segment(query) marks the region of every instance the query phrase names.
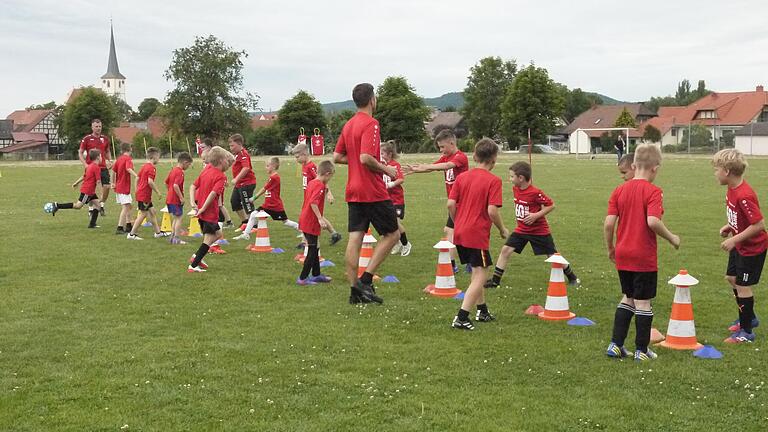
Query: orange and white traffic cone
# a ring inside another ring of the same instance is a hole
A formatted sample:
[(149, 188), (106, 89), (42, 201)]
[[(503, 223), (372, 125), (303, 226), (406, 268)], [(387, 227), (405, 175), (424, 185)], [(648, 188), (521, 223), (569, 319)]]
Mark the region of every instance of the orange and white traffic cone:
[(363, 239), (363, 241), (359, 256), (358, 265), (357, 277), (360, 278), (367, 268), (373, 255), (374, 245), (377, 241), (369, 228)]
[(567, 294), (567, 289), (563, 269), (570, 263), (563, 257), (557, 253), (548, 258), (545, 262), (552, 264), (545, 306), (544, 311), (538, 314), (540, 319), (549, 320), (567, 320), (575, 317), (575, 314), (569, 311), (569, 304)]
[(666, 338), (663, 342), (658, 343), (658, 345), (667, 348), (681, 350), (694, 350), (704, 347), (697, 340), (695, 330), (694, 317), (690, 289), (691, 286), (695, 286), (699, 281), (683, 269), (674, 277), (668, 283), (676, 287)]
[(257, 228), (256, 232), (255, 243), (246, 247), (250, 252), (259, 253), (267, 253), (272, 252), (267, 224), (268, 213), (262, 210), (256, 213), (258, 220)]
[(438, 258), (438, 262), (436, 270), (435, 283), (425, 287), (424, 292), (428, 293), (434, 296), (451, 298), (462, 292), (456, 288), (455, 278), (451, 261), (450, 250), (456, 247), (444, 236), (441, 241), (436, 244), (432, 247), (439, 250)]

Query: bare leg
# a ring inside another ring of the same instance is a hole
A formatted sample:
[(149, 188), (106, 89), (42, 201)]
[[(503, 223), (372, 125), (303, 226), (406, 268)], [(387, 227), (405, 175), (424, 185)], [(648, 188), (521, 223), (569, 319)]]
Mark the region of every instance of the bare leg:
[(351, 286), (354, 286), (357, 280), (357, 269), (360, 250), (365, 232), (350, 232), (349, 235), (348, 242), (345, 254), (346, 262), (346, 272), (347, 278)]
[(461, 308), (466, 311), (471, 311), (476, 305), (485, 303), (483, 285), (486, 279), (486, 270), (482, 267), (472, 267), (472, 270), (470, 283), (465, 293)]
[(377, 246), (374, 251), (366, 271), (369, 273), (373, 274), (381, 263), (382, 263), (387, 255), (389, 255), (390, 251), (394, 245), (399, 239), (399, 231), (395, 231), (381, 237)]

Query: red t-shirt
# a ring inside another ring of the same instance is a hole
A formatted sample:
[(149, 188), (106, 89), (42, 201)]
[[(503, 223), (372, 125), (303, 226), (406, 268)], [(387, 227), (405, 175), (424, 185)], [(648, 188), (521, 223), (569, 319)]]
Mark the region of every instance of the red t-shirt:
[(284, 211), (284, 206), (280, 196), (281, 188), (281, 180), (279, 174), (276, 172), (271, 174), (267, 182), (264, 187), (265, 189), (263, 208), (276, 211)]
[(311, 139), (312, 151), (312, 155), (322, 155), (324, 152), (324, 137), (321, 135), (313, 135)]
[[(224, 194), (225, 185), (227, 178), (223, 172), (212, 166), (206, 166), (201, 172), (197, 179), (193, 183), (195, 187), (195, 200), (201, 208), (204, 204), (211, 192), (215, 192), (219, 198)], [(218, 216), (219, 212), (218, 199), (214, 199), (214, 201), (206, 208), (204, 212), (198, 214), (198, 219), (211, 223), (218, 223)]]
[(174, 184), (178, 185), (180, 190), (183, 195), (184, 189), (184, 170), (177, 166), (172, 168), (165, 180), (165, 183), (168, 190), (166, 200), (166, 204), (180, 205), (182, 204), (181, 199), (176, 193), (175, 189), (173, 187)]
[(314, 162), (308, 160), (302, 167), (302, 188), (306, 191), (308, 184), (317, 177), (317, 168)]
[(367, 154), (372, 156), (381, 163), (380, 146), (380, 129), (378, 121), (366, 113), (358, 112), (344, 125), (335, 149), (336, 153), (347, 155), (348, 165), (348, 177), (345, 196), (346, 202), (376, 202), (389, 200), (389, 196), (381, 174), (370, 170), (361, 163), (360, 154)]
[(545, 216), (538, 219), (531, 225), (526, 225), (522, 220), (531, 213), (539, 212), (543, 206), (553, 206), (553, 201), (539, 189), (531, 185), (524, 190), (515, 186), (513, 189), (515, 208), (515, 215), (517, 222), (517, 226), (515, 232), (521, 234), (543, 236), (550, 234), (550, 230)]
[(137, 188), (136, 193), (136, 201), (147, 203), (152, 201), (152, 194), (153, 190), (149, 184), (149, 179), (155, 180), (156, 174), (156, 167), (152, 163), (148, 162), (143, 165), (138, 174)]
[(80, 192), (89, 195), (94, 195), (96, 187), (97, 182), (100, 181), (100, 174), (101, 170), (100, 166), (94, 163), (89, 163), (85, 170), (83, 180), (81, 184)]
[(313, 203), (317, 205), (321, 215), (323, 215), (325, 198), (327, 190), (326, 186), (320, 179), (315, 179), (308, 184), (306, 192), (306, 198), (302, 208), (299, 220), (299, 228), (302, 232), (314, 235), (319, 236), (321, 232), (321, 228), (317, 217), (311, 207)]
[(633, 179), (622, 184), (615, 189), (609, 198), (607, 214), (618, 216), (618, 224), (615, 249), (616, 270), (621, 270), (637, 272), (657, 272), (657, 242), (656, 235), (647, 225), (647, 216), (654, 216), (661, 219), (664, 213), (662, 190), (645, 179)]
[(479, 168), (475, 168), (456, 179), (452, 186), (449, 198), (456, 202), (454, 237), (454, 243), (464, 247), (485, 250), (489, 249), (489, 239), (492, 222), (488, 214), (487, 208), (490, 204), (502, 208), (502, 183), (500, 179), (487, 170)]
[(443, 163), (452, 163), (456, 166), (445, 171), (445, 183), (447, 195), (450, 195), (451, 189), (457, 177), (468, 170), (468, 160), (465, 154), (458, 150), (457, 152), (449, 156), (441, 156), (434, 164)]
[[(726, 207), (728, 223), (732, 230), (735, 236), (750, 226), (759, 222), (764, 218), (760, 210), (758, 199), (754, 191), (745, 180), (740, 185), (735, 188), (728, 188), (726, 196)], [(736, 249), (739, 254), (743, 256), (751, 256), (758, 255), (764, 252), (768, 246), (768, 234), (763, 230), (758, 234), (736, 245)]]
[(244, 147), (240, 152), (235, 155), (235, 160), (232, 166), (232, 170), (233, 178), (237, 177), (237, 176), (243, 168), (248, 168), (250, 171), (239, 180), (235, 185), (237, 188), (249, 185), (256, 185), (256, 178), (252, 168), (251, 159), (247, 150)]
[(86, 151), (85, 159), (87, 164), (91, 162), (88, 152), (95, 148), (100, 150), (101, 156), (101, 162), (99, 166), (106, 169), (106, 160), (109, 159), (110, 151), (110, 144), (108, 136), (102, 135), (97, 136), (90, 134), (84, 137), (81, 141), (79, 149), (79, 152)]
[[(404, 205), (404, 190), (401, 184), (397, 186), (388, 189), (389, 196), (392, 201), (393, 205)], [(394, 160), (390, 160), (387, 165), (395, 167), (397, 171), (397, 175), (395, 179), (390, 178), (387, 174), (383, 174), (383, 178), (385, 185), (396, 180), (404, 178), (401, 168), (401, 164)]]
[(133, 169), (133, 161), (131, 155), (124, 154), (119, 156), (111, 168), (115, 173), (115, 192), (119, 194), (130, 194), (131, 188), (131, 178), (128, 169)]

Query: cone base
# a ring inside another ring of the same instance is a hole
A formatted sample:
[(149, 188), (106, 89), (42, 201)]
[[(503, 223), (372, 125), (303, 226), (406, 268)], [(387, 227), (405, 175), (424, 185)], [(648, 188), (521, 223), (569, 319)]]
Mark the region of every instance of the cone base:
[(428, 285), (423, 291), (433, 296), (444, 298), (452, 298), (463, 291), (459, 290), (461, 289), (453, 288), (446, 289), (438, 288), (434, 285)]
[(567, 315), (561, 316), (554, 316), (548, 315), (546, 309), (545, 311), (538, 314), (538, 317), (543, 320), (556, 321), (565, 320), (569, 320), (575, 317), (575, 313), (570, 312), (569, 311)]
[(665, 336), (658, 330), (656, 328), (652, 328), (651, 333), (650, 339), (651, 343), (656, 343), (661, 342), (665, 340)]
[(677, 350), (697, 350), (705, 346), (699, 343), (691, 344), (677, 344), (671, 343), (667, 340), (654, 344), (665, 348)]
[(264, 246), (254, 246), (247, 250), (251, 251), (249, 252), (258, 253), (271, 253), (273, 249), (272, 247)]

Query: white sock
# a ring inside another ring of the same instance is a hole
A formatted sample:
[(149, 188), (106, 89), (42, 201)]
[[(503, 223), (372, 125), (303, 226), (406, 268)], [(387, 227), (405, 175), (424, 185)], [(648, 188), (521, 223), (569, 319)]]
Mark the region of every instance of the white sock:
[(299, 230), (299, 226), (297, 222), (292, 221), (288, 219), (282, 222), (287, 226), (298, 231)]
[(248, 222), (246, 226), (246, 229), (242, 232), (249, 235), (256, 224), (257, 222), (256, 212), (252, 212), (249, 217)]

